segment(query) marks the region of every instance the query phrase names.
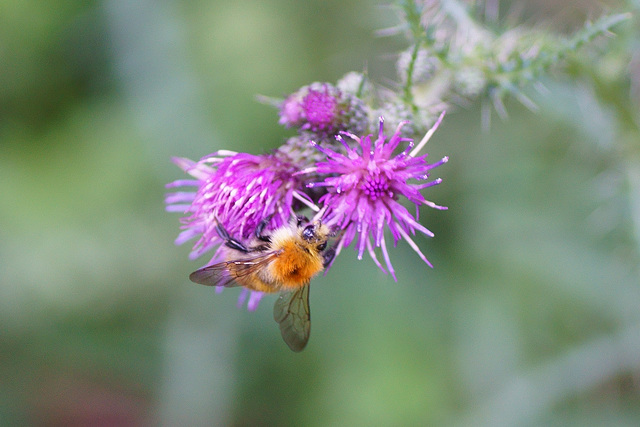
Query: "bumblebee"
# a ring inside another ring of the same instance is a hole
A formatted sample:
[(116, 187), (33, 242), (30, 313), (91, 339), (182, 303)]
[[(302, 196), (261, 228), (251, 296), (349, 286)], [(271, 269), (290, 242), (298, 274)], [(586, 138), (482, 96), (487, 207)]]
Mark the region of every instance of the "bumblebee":
[(222, 286), (226, 287), (241, 286), (254, 291), (269, 293), (281, 292), (274, 306), (274, 319), (279, 325), (283, 339), (290, 349), (296, 352), (303, 350), (308, 341), (310, 332), (309, 284), (311, 279), (325, 268), (336, 254), (332, 249), (326, 250), (329, 239), (332, 235), (330, 228), (318, 221), (310, 222), (305, 217), (298, 217), (291, 223), (274, 230), (269, 235), (263, 234), (270, 219), (269, 216), (256, 227), (254, 239), (247, 244), (231, 237), (220, 223), (216, 226), (218, 234), (224, 241), (225, 261), (201, 268), (190, 275), (190, 280), (196, 283), (211, 286)]

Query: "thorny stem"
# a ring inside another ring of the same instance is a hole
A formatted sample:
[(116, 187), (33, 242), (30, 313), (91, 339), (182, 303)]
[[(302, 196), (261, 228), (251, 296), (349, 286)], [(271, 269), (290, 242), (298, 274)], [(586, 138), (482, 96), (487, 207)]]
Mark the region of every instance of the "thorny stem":
[(406, 74), (406, 81), (405, 85), (403, 89), (403, 99), (406, 104), (411, 106), (414, 111), (416, 107), (414, 103), (412, 91), (413, 83), (413, 76), (415, 65), (420, 47), (419, 43), (416, 42), (411, 55), (411, 59), (408, 66)]

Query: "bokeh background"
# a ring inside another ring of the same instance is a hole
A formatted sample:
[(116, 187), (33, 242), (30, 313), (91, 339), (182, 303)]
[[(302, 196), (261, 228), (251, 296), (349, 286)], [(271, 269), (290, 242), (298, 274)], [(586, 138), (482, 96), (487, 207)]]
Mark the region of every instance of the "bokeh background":
[[(335, 81), (348, 71), (367, 69), (373, 81), (387, 85), (394, 77), (394, 55), (406, 46), (403, 37), (375, 38), (374, 31), (397, 24), (394, 11), (370, 0), (293, 1), (145, 0), (59, 1), (1, 0), (0, 13), (0, 425), (34, 426), (377, 425), (635, 426), (640, 424), (640, 290), (638, 282), (638, 240), (640, 171), (632, 144), (621, 144), (618, 112), (606, 106), (584, 81), (552, 74), (545, 80), (546, 94), (530, 93), (541, 108), (536, 114), (508, 101), (509, 120), (494, 120), (488, 132), (482, 132), (479, 105), (450, 112), (427, 148), (434, 160), (449, 154), (451, 161), (436, 170), (445, 183), (427, 191), (429, 199), (449, 207), (449, 212), (423, 210), (421, 220), (437, 237), (417, 239), (435, 268), (429, 270), (403, 241), (390, 254), (398, 272), (398, 284), (350, 249), (343, 252), (328, 275), (313, 281), (311, 296), (313, 331), (307, 350), (295, 355), (284, 345), (272, 316), (273, 297), (265, 298), (255, 313), (236, 308), (237, 289), (219, 293), (188, 281), (188, 274), (209, 260), (188, 261), (189, 245), (174, 246), (179, 215), (163, 211), (164, 184), (184, 175), (170, 161), (171, 155), (196, 158), (221, 148), (258, 153), (277, 147), (291, 132), (277, 125), (277, 111), (256, 101), (255, 95), (283, 96), (312, 81)], [(602, 1), (518, 2), (520, 21), (569, 32), (602, 11)], [(620, 69), (620, 63), (595, 65)]]

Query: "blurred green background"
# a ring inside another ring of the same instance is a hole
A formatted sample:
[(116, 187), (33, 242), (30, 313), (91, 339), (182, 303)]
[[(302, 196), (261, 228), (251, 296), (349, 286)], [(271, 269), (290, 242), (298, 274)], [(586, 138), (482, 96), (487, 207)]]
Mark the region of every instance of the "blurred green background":
[[(245, 426), (574, 425), (640, 425), (640, 290), (638, 286), (638, 240), (634, 238), (634, 197), (628, 170), (640, 170), (618, 150), (615, 113), (601, 106), (587, 87), (568, 78), (545, 81), (550, 93), (535, 96), (541, 111), (536, 114), (508, 102), (509, 119), (482, 133), (479, 107), (450, 112), (427, 147), (433, 160), (449, 154), (450, 162), (436, 170), (445, 183), (428, 191), (428, 199), (450, 207), (448, 212), (424, 210), (420, 218), (437, 236), (416, 240), (436, 268), (428, 269), (404, 242), (390, 252), (399, 283), (380, 272), (368, 258), (358, 262), (352, 249), (345, 250), (328, 275), (314, 281), (311, 293), (313, 332), (306, 351), (295, 355), (284, 345), (272, 316), (273, 297), (266, 297), (254, 314), (236, 307), (237, 289), (220, 294), (188, 281), (188, 274), (209, 260), (188, 261), (189, 244), (174, 247), (179, 215), (164, 212), (164, 184), (184, 176), (170, 156), (199, 157), (220, 148), (259, 153), (277, 147), (290, 132), (278, 126), (276, 111), (255, 101), (255, 95), (283, 96), (312, 81), (335, 81), (348, 71), (367, 69), (373, 80), (386, 85), (394, 76), (394, 54), (406, 46), (403, 38), (376, 38), (373, 31), (397, 24), (394, 12), (371, 1), (156, 1), (148, 0), (60, 1), (2, 0), (0, 8), (0, 425), (72, 426), (221, 425)], [(529, 24), (549, 19), (561, 29), (572, 28), (599, 10), (596, 2), (526, 2), (522, 16)]]

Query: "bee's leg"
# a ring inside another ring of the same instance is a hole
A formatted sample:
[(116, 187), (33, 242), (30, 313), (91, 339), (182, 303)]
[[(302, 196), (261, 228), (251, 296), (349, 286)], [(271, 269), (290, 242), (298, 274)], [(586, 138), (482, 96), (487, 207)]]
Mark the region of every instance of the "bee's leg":
[(216, 232), (218, 233), (219, 237), (223, 239), (224, 240), (229, 240), (230, 238), (230, 236), (226, 229), (218, 222), (217, 221), (216, 228)]
[(256, 238), (260, 240), (265, 242), (270, 243), (271, 241), (270, 237), (262, 234), (266, 226), (272, 218), (274, 214), (271, 214), (264, 219), (258, 224), (256, 228), (255, 233)]
[(248, 253), (252, 251), (243, 244), (237, 240), (232, 238), (228, 238), (230, 239), (225, 240), (225, 245), (231, 248), (239, 251), (244, 253)]
[(216, 230), (219, 236), (225, 241), (225, 245), (233, 249), (245, 253), (251, 252), (244, 244), (237, 240), (231, 237), (225, 228), (219, 223), (216, 226)]
[(333, 248), (328, 248), (323, 254), (323, 266), (326, 268), (333, 260), (336, 254), (335, 249)]

